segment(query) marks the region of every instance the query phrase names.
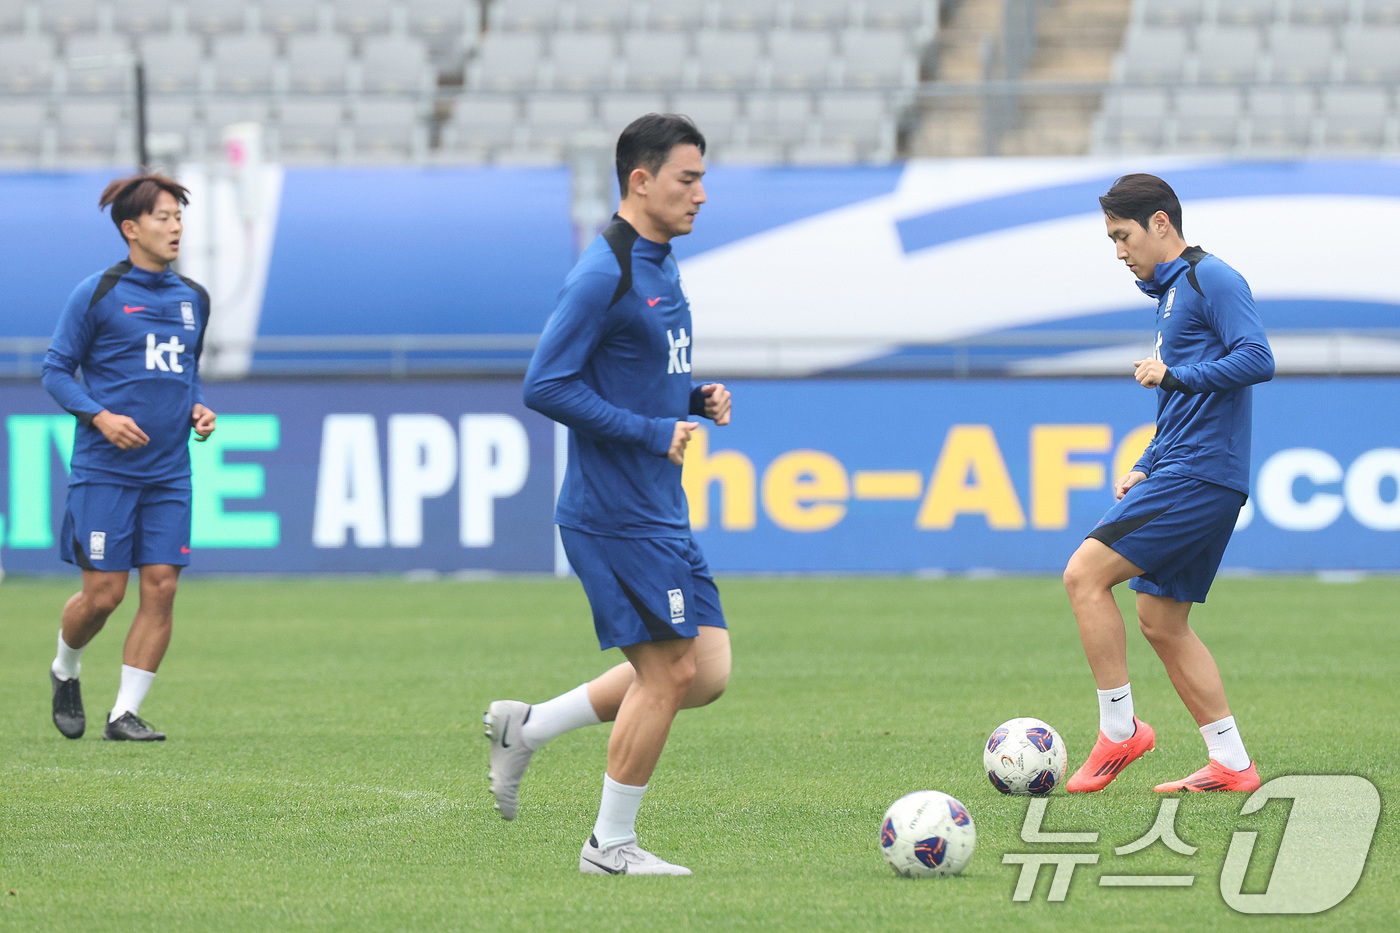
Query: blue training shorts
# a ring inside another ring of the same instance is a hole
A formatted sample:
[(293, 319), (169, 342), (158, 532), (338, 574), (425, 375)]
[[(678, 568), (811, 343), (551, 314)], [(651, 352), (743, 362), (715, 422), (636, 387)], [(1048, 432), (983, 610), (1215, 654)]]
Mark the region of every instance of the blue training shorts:
[(184, 566), (189, 564), (192, 503), (191, 489), (163, 486), (131, 487), (99, 483), (84, 483), (69, 487), (66, 511), (59, 544), (61, 558), (85, 570), (126, 571), (138, 566), (157, 564)]
[(592, 609), (595, 629), (602, 649), (655, 641), (696, 637), (698, 626), (726, 627), (718, 592), (701, 550), (692, 538), (627, 538), (599, 536), (563, 527), (559, 528), (566, 555), (584, 587)]
[(1130, 582), (1132, 590), (1167, 597), (1182, 602), (1204, 602), (1247, 496), (1235, 490), (1191, 477), (1163, 472), (1148, 477), (1134, 486), (1110, 509), (1089, 536), (1105, 543), (1145, 572)]

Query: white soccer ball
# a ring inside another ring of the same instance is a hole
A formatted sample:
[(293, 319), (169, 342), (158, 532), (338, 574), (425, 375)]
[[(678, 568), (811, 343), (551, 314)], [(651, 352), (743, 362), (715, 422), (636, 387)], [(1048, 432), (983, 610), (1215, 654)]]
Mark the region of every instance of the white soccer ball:
[(1001, 724), (989, 737), (984, 753), (984, 765), (991, 783), (1004, 794), (1047, 796), (1064, 778), (1067, 766), (1067, 751), (1058, 733), (1047, 722), (1024, 716)]
[(938, 791), (926, 790), (911, 793), (895, 801), (886, 812), (881, 825), (880, 836), (881, 852), (896, 873), (906, 877), (918, 878), (958, 874), (969, 863), (975, 847), (976, 829), (966, 808), (957, 799)]

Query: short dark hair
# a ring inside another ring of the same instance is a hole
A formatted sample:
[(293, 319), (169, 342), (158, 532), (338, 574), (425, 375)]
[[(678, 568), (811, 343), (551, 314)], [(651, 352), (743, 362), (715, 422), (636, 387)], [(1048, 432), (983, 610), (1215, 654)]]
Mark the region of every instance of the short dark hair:
[(182, 207), (189, 203), (189, 190), (167, 176), (149, 173), (115, 179), (106, 186), (99, 199), (99, 210), (111, 206), (110, 216), (120, 232), (122, 223), (126, 220), (136, 220), (141, 216), (154, 211), (156, 201), (161, 191), (170, 193)]
[(1117, 179), (1108, 192), (1098, 199), (1104, 214), (1118, 219), (1133, 220), (1147, 230), (1150, 220), (1158, 211), (1164, 211), (1179, 237), (1183, 235), (1181, 205), (1176, 193), (1162, 178), (1149, 174), (1140, 173), (1126, 175)]
[(616, 149), (616, 169), (622, 198), (627, 196), (629, 187), (628, 180), (632, 171), (640, 166), (655, 175), (666, 161), (675, 145), (694, 144), (703, 155), (706, 148), (705, 138), (690, 118), (679, 114), (648, 113), (629, 124), (619, 136)]

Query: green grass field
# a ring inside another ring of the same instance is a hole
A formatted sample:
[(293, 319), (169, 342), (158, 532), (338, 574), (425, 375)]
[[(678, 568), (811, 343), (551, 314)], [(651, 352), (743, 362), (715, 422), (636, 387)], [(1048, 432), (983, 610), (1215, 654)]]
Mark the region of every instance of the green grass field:
[[(604, 767), (607, 726), (570, 734), (541, 750), (524, 782), (520, 819), (507, 825), (490, 806), (480, 712), (493, 697), (539, 700), (585, 681), (617, 655), (599, 656), (578, 583), (547, 580), (407, 583), (396, 579), (189, 581), (181, 588), (175, 642), (141, 714), (171, 737), (160, 745), (103, 743), (99, 723), (112, 700), (135, 591), (83, 659), (90, 732), (80, 741), (64, 740), (50, 724), (48, 675), (60, 607), (73, 581), (8, 580), (0, 589), (0, 930), (108, 930), (984, 930), (1393, 929), (1400, 914), (1400, 858), (1394, 811), (1384, 810), (1364, 876), (1348, 900), (1318, 916), (1243, 916), (1220, 897), (1219, 872), (1233, 830), (1260, 832), (1248, 890), (1261, 891), (1288, 814), (1286, 801), (1241, 818), (1244, 795), (1194, 795), (1181, 801), (1176, 830), (1200, 851), (1188, 858), (1158, 845), (1127, 857), (1112, 850), (1145, 834), (1158, 812), (1154, 783), (1186, 774), (1204, 762), (1204, 744), (1141, 636), (1129, 637), (1138, 712), (1156, 727), (1159, 747), (1098, 795), (1051, 797), (1045, 830), (1099, 830), (1096, 845), (1035, 847), (1018, 839), (1028, 800), (997, 795), (981, 771), (981, 746), (991, 728), (1014, 715), (1037, 715), (1061, 730), (1076, 768), (1098, 728), (1093, 686), (1057, 579), (733, 579), (721, 581), (735, 646), (734, 679), (721, 702), (680, 717), (638, 822), (643, 844), (696, 870), (691, 879), (580, 877), (577, 850), (591, 828)], [(1390, 805), (1400, 791), (1400, 578), (1379, 578), (1342, 586), (1298, 578), (1222, 579), (1194, 622), (1219, 659), (1242, 731), (1263, 775), (1353, 773), (1370, 778)], [(943, 789), (964, 801), (978, 825), (977, 853), (962, 876), (917, 882), (894, 877), (877, 851), (878, 819), (894, 798), (921, 787)], [(1048, 867), (1027, 904), (1011, 901), (1019, 867), (1001, 864), (1004, 852), (1097, 851), (1100, 864), (1079, 868), (1064, 903), (1047, 903)], [(1100, 874), (1194, 874), (1189, 889), (1099, 888)]]

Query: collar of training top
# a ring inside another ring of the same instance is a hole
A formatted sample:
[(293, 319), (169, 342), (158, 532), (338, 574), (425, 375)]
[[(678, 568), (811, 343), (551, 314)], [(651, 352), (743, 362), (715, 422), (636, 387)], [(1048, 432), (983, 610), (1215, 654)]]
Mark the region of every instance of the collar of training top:
[(1145, 294), (1155, 299), (1165, 294), (1174, 281), (1181, 273), (1191, 269), (1209, 253), (1197, 246), (1186, 247), (1179, 257), (1168, 262), (1156, 264), (1153, 277), (1150, 281), (1137, 280), (1136, 284)]

